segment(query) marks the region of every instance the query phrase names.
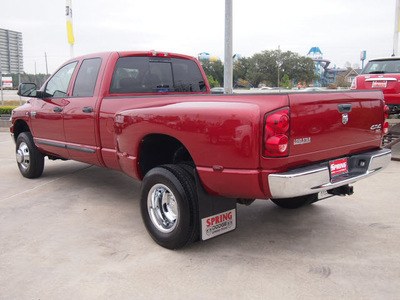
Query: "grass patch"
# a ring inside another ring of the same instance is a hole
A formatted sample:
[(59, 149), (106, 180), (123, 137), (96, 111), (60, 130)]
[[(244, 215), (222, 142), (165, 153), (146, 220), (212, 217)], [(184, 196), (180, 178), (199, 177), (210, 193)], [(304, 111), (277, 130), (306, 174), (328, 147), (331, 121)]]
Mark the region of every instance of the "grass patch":
[(0, 106), (0, 114), (11, 114), (11, 111), (19, 106)]
[[(20, 106), (20, 101), (18, 100), (4, 100), (4, 106)], [(25, 104), (26, 101), (23, 98), (21, 102), (22, 105)], [(1, 100), (0, 103), (0, 107), (2, 107), (1, 104)]]

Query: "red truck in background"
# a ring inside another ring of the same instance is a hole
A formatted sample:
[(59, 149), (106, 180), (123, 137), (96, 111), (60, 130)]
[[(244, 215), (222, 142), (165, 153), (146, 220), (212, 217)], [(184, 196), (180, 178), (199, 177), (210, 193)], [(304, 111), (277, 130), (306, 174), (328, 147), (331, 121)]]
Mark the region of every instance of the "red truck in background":
[(400, 57), (390, 57), (388, 58), (379, 58), (370, 60), (362, 71), (360, 75), (355, 78), (352, 83), (350, 89), (355, 90), (383, 90), (385, 102), (390, 109), (390, 113), (395, 114), (400, 113)]
[(144, 223), (152, 238), (161, 246), (172, 249), (179, 248), (199, 239), (205, 240), (236, 229), (236, 203), (249, 204), (255, 199), (270, 199), (279, 206), (286, 208), (297, 208), (334, 195), (347, 195), (354, 192), (350, 184), (384, 169), (390, 163), (391, 151), (381, 148), (382, 137), (389, 127), (385, 119), (389, 114), (381, 91), (372, 91), (212, 95), (203, 70), (195, 58), (177, 54), (150, 51), (146, 52), (117, 52), (88, 55), (67, 61), (38, 91), (32, 83), (20, 84), (19, 95), (33, 97), (27, 103), (13, 111), (11, 131), (16, 143), (16, 159), (21, 174), (29, 179), (41, 176), (44, 168), (44, 157), (51, 159), (70, 159), (124, 172), (134, 178), (142, 181), (140, 206)]

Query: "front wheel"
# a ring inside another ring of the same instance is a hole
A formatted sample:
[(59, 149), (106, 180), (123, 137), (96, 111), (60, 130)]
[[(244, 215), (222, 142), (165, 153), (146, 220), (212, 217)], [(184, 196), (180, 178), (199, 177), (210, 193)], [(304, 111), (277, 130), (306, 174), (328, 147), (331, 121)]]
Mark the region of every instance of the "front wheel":
[(146, 175), (143, 180), (141, 191), (141, 213), (144, 224), (147, 230), (155, 242), (164, 247), (170, 249), (178, 249), (196, 240), (199, 235), (197, 196), (194, 179), (193, 175), (181, 166), (171, 165), (166, 165), (161, 167), (157, 167), (149, 171)]
[(275, 199), (271, 199), (271, 201), (277, 205), (277, 206), (288, 209), (294, 209), (309, 205), (317, 201), (318, 201), (318, 194), (310, 194), (312, 195), (308, 195), (290, 198)]
[(16, 158), (18, 167), (22, 175), (27, 178), (36, 178), (41, 176), (43, 172), (44, 166), (44, 156), (38, 149), (34, 143), (32, 135), (30, 132), (24, 132), (19, 134), (16, 143)]

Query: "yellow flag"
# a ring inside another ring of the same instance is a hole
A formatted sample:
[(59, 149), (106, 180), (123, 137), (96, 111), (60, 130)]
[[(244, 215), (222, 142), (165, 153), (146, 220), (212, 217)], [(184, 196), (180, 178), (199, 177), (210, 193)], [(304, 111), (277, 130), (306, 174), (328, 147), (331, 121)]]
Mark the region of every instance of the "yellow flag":
[(66, 0), (66, 14), (67, 26), (68, 42), (72, 45), (73, 45), (75, 41), (73, 33), (72, 14), (72, 0)]

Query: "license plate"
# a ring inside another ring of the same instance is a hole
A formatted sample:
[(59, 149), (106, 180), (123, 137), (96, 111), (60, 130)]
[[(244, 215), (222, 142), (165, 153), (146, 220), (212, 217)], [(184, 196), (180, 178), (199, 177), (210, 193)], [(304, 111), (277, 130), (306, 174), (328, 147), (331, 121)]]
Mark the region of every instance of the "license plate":
[(334, 177), (340, 175), (342, 175), (348, 173), (348, 169), (347, 158), (344, 158), (333, 161), (330, 161), (330, 168), (331, 176)]
[(386, 88), (387, 86), (387, 81), (373, 81), (372, 86), (372, 88)]

